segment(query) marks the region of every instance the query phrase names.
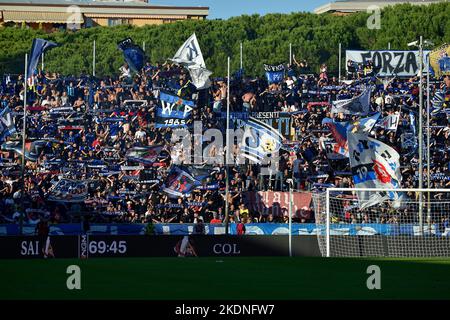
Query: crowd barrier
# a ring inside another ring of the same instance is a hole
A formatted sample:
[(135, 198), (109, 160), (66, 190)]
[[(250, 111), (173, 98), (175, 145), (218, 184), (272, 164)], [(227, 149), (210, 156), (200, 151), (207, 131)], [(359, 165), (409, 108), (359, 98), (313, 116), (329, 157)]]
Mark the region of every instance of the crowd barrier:
[[(332, 235), (383, 235), (387, 236), (406, 235), (420, 235), (420, 228), (418, 224), (385, 224), (369, 223), (367, 224), (331, 224), (330, 228)], [(94, 235), (145, 235), (147, 225), (143, 224), (91, 224), (89, 234)], [(253, 223), (251, 224), (246, 224), (246, 235), (287, 235), (289, 232), (288, 224), (280, 223)], [(153, 226), (155, 235), (182, 235), (191, 234), (194, 229), (194, 224), (174, 224), (154, 224)], [(81, 223), (75, 224), (58, 224), (50, 226), (50, 235), (78, 235), (83, 233)], [(313, 223), (292, 223), (292, 235), (317, 235), (317, 226)], [(20, 235), (20, 229), (18, 224), (0, 224), (0, 236), (9, 236)], [(221, 224), (205, 224), (205, 234), (210, 235), (221, 235), (225, 234), (225, 225)], [(426, 227), (433, 235), (450, 236), (450, 228), (444, 228), (442, 225), (434, 224), (430, 228)], [(36, 226), (31, 224), (25, 224), (22, 231), (22, 235), (34, 235)], [(229, 235), (236, 235), (236, 224), (233, 223), (229, 225)]]

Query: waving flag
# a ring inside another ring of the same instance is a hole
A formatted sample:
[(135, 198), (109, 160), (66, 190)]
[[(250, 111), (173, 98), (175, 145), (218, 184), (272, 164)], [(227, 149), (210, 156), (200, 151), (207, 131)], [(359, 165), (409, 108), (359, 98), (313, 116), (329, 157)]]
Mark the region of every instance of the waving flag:
[(246, 124), (242, 142), (241, 150), (242, 156), (257, 163), (262, 163), (262, 160), (270, 154), (273, 154), (278, 152), (282, 145), (283, 137), (278, 131), (266, 124), (253, 118), (249, 118), (249, 120)]
[(153, 164), (159, 160), (159, 156), (164, 147), (164, 146), (160, 145), (160, 146), (138, 147), (134, 147), (128, 150), (126, 154), (127, 159), (141, 163), (146, 164)]
[(131, 38), (128, 38), (123, 40), (118, 43), (118, 47), (122, 52), (127, 63), (133, 71), (138, 72), (144, 67), (145, 59), (145, 53), (138, 45), (134, 44)]
[(191, 113), (195, 105), (193, 101), (185, 100), (178, 97), (178, 96), (161, 92), (159, 97), (161, 104), (156, 110), (156, 120), (155, 127), (158, 128), (169, 127), (173, 128), (182, 126), (183, 127), (187, 126), (190, 119)]
[[(400, 188), (401, 178), (400, 165), (399, 161), (400, 157), (398, 153), (391, 147), (375, 139), (369, 137), (365, 134), (348, 132), (348, 140), (351, 170), (354, 182), (356, 188), (366, 188), (389, 189)], [(379, 192), (357, 191), (360, 208), (363, 209), (378, 204), (389, 199), (399, 202), (399, 197), (398, 193), (390, 191), (385, 192), (381, 191)]]
[(429, 57), (430, 55), (430, 66), (432, 67), (436, 77), (438, 78), (442, 76), (443, 75), (450, 75), (450, 44), (446, 43), (430, 52)]
[(272, 65), (268, 65), (264, 64), (264, 68), (266, 72), (266, 78), (269, 84), (274, 83), (278, 83), (282, 82), (284, 77), (285, 69), (284, 65), (282, 64), (276, 66)]
[(369, 133), (373, 128), (377, 122), (381, 114), (381, 113), (378, 112), (373, 115), (372, 116), (360, 119), (352, 123), (349, 129), (350, 130), (354, 133)]
[(341, 122), (336, 122), (332, 119), (328, 118), (324, 118), (322, 121), (322, 125), (326, 125), (329, 128), (336, 143), (333, 147), (334, 152), (347, 157), (349, 156), (348, 151), (347, 132), (351, 126), (348, 122), (339, 123)]
[(27, 77), (27, 82), (29, 86), (34, 86), (34, 73), (37, 68), (38, 63), (41, 56), (44, 52), (48, 50), (57, 46), (59, 44), (46, 40), (37, 38), (33, 40), (32, 46), (31, 53), (28, 60)]
[[(25, 159), (32, 161), (37, 161), (42, 151), (46, 144), (51, 142), (44, 140), (37, 140), (33, 141), (26, 141), (25, 146)], [(1, 144), (1, 149), (7, 151), (13, 151), (22, 156), (22, 141), (9, 141)]]
[(0, 142), (4, 141), (6, 137), (7, 137), (16, 132), (16, 129), (13, 120), (12, 121), (11, 110), (7, 107), (0, 111)]
[(399, 113), (393, 113), (395, 114), (391, 114), (381, 119), (377, 125), (377, 126), (382, 128), (386, 130), (396, 131), (397, 129), (400, 117)]
[(193, 83), (197, 89), (204, 89), (211, 86), (209, 76), (213, 73), (207, 69), (197, 38), (195, 33), (188, 38), (178, 50), (175, 55), (171, 60), (188, 68)]
[(174, 197), (178, 197), (189, 196), (192, 191), (196, 188), (202, 186), (203, 181), (208, 175), (209, 177), (209, 172), (199, 169), (195, 169), (195, 167), (189, 168), (186, 166), (172, 166), (166, 179), (162, 187), (162, 191), (166, 192), (169, 196)]
[(370, 87), (366, 87), (363, 92), (359, 95), (350, 99), (339, 100), (332, 102), (332, 106), (331, 113), (333, 114), (337, 113), (341, 113), (353, 115), (358, 115), (363, 116), (367, 115), (370, 111), (370, 97), (371, 91)]
[(432, 100), (431, 99), (431, 104), (432, 108), (431, 115), (435, 115), (439, 113), (442, 109), (444, 105), (445, 99), (445, 92), (440, 90), (437, 90), (435, 94)]

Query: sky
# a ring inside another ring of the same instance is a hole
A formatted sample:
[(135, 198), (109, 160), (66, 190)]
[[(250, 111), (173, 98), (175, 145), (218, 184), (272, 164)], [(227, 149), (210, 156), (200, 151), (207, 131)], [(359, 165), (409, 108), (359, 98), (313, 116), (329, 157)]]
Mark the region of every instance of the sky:
[(312, 11), (316, 8), (322, 5), (331, 2), (335, 2), (332, 0), (149, 0), (150, 4), (159, 5), (193, 6), (206, 6), (210, 8), (208, 19), (226, 19), (233, 16), (239, 16), (245, 14), (258, 14), (263, 15), (269, 13), (286, 13), (302, 11)]

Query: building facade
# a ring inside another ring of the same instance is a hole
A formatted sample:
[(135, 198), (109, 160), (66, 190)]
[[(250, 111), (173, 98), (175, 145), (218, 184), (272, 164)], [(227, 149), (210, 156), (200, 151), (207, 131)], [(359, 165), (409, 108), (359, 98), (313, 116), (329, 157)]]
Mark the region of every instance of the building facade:
[(345, 15), (363, 11), (367, 11), (371, 7), (377, 7), (381, 9), (387, 6), (389, 6), (408, 3), (412, 5), (427, 5), (435, 3), (442, 2), (442, 0), (380, 0), (376, 1), (372, 0), (342, 0), (328, 3), (315, 9), (313, 12), (317, 14), (328, 13), (336, 15)]
[(62, 29), (74, 29), (101, 26), (129, 25), (138, 26), (151, 25), (169, 23), (182, 20), (205, 20), (209, 13), (209, 7), (156, 6), (143, 0), (125, 1), (103, 1), (59, 0), (0, 0), (0, 25), (25, 25), (35, 29), (40, 28), (49, 32)]

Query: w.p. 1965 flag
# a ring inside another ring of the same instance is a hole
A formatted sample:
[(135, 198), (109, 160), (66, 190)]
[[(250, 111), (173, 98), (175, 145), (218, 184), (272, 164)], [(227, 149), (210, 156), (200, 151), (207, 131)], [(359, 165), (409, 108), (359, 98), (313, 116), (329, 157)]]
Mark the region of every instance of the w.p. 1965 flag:
[(37, 68), (38, 63), (41, 56), (45, 51), (58, 46), (58, 44), (54, 42), (42, 39), (37, 38), (33, 40), (32, 46), (31, 53), (28, 60), (27, 77), (27, 81), (29, 86), (34, 85), (34, 73)]
[(134, 44), (131, 38), (128, 38), (123, 40), (118, 43), (118, 47), (122, 52), (127, 63), (133, 71), (138, 72), (144, 67), (145, 59), (145, 53), (138, 45)]
[(285, 70), (285, 68), (283, 64), (277, 65), (278, 66), (264, 64), (264, 68), (266, 72), (265, 74), (268, 82), (269, 84), (274, 83), (279, 83), (283, 81)]
[[(369, 137), (365, 134), (348, 132), (347, 136), (348, 140), (350, 161), (351, 170), (355, 186), (357, 188), (395, 189), (400, 188), (401, 178), (400, 165), (399, 161), (400, 157), (398, 153), (391, 147), (375, 139)], [(392, 191), (380, 192), (358, 191), (357, 194), (359, 201), (360, 208), (363, 209), (380, 203), (391, 198), (397, 206), (399, 203), (399, 197), (398, 193)]]
[(177, 96), (161, 92), (160, 97), (161, 106), (158, 106), (156, 110), (156, 120), (155, 127), (158, 128), (171, 127), (171, 128), (183, 126), (184, 127), (187, 125), (190, 119), (191, 112), (195, 106), (193, 101), (190, 101), (182, 99)]
[(261, 163), (270, 153), (272, 155), (278, 152), (282, 145), (283, 137), (277, 130), (264, 123), (253, 118), (249, 118), (249, 120), (246, 124), (242, 142), (241, 151), (242, 156), (257, 163)]
[(370, 111), (370, 97), (371, 91), (370, 87), (366, 87), (363, 92), (359, 95), (350, 99), (339, 100), (332, 102), (332, 106), (331, 113), (335, 114), (336, 113), (341, 113), (353, 115), (358, 115), (363, 116), (367, 115)]
[(16, 129), (13, 120), (12, 121), (11, 110), (7, 107), (0, 111), (0, 142), (4, 141), (6, 137), (16, 132)]

